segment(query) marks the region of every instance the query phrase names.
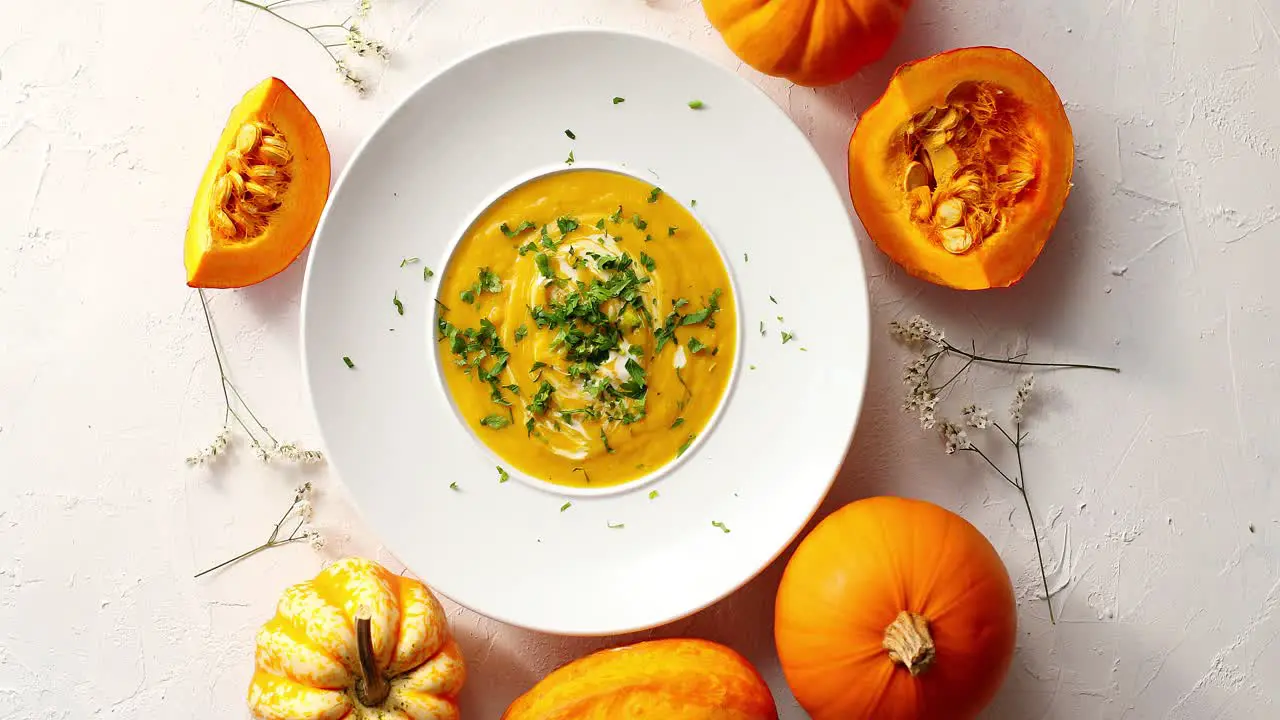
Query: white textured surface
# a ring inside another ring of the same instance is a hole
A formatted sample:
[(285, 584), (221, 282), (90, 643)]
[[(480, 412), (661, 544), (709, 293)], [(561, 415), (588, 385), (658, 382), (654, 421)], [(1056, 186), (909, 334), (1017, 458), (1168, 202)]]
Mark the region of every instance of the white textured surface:
[[(925, 497), (962, 512), (988, 534), (1006, 559), (1020, 592), (1020, 643), (1011, 676), (988, 716), (999, 718), (1262, 718), (1280, 714), (1280, 493), (1275, 352), (1276, 175), (1280, 173), (1280, 3), (1276, 0), (1060, 2), (919, 2), (891, 56), (844, 85), (815, 92), (753, 75), (810, 136), (833, 173), (843, 177), (847, 134), (897, 62), (960, 45), (994, 43), (1019, 49), (1049, 74), (1067, 103), (1079, 148), (1075, 191), (1051, 245), (1022, 285), (1011, 291), (964, 296), (915, 282), (866, 247), (877, 324), (919, 310), (994, 351), (1028, 342), (1036, 356), (1115, 362), (1125, 374), (1061, 373), (1047, 377), (1028, 457), (1029, 484), (1057, 574), (1061, 623), (1051, 627), (1035, 594), (1034, 554), (1020, 502), (968, 458), (948, 458), (898, 411), (900, 351), (877, 332), (868, 401), (853, 451), (828, 506), (875, 493)], [(319, 116), (339, 167), (374, 122), (428, 71), (483, 44), (532, 29), (571, 25), (635, 27), (684, 42), (730, 67), (738, 67), (692, 2), (624, 0), (378, 2), (370, 26), (397, 53), (372, 97), (361, 101), (339, 86), (319, 50), (293, 29), (224, 0), (202, 2), (9, 2), (0, 35), (0, 717), (242, 717), (254, 634), (283, 586), (312, 575), (323, 561), (302, 545), (277, 550), (196, 582), (192, 572), (261, 541), (300, 477), (240, 453), (214, 473), (187, 470), (181, 460), (216, 432), (221, 401), (195, 298), (182, 283), (180, 241), (195, 183), (231, 102), (267, 73), (286, 78)], [(238, 382), (273, 429), (304, 440), (315, 437), (298, 378), (297, 303), (301, 266), (256, 288), (216, 294), (214, 306)], [(557, 663), (604, 644), (517, 632), (455, 609), (453, 623), (474, 670), (466, 696), (468, 718), (495, 718), (508, 701)], [(776, 688), (784, 719), (803, 718), (779, 680), (769, 630), (777, 565), (731, 599), (661, 632), (697, 634), (731, 643), (758, 663)], [(326, 553), (363, 553), (400, 567), (378, 547), (378, 529), (362, 526), (336, 481), (319, 471), (318, 518), (332, 538)], [(324, 17), (345, 15), (344, 2), (309, 5)], [(982, 374), (976, 389), (1003, 387), (1001, 376)]]

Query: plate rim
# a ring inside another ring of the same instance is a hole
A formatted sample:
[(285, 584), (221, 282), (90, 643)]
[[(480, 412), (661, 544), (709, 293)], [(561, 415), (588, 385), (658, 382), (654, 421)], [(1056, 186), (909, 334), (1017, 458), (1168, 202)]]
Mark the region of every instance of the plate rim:
[[(811, 507), (787, 533), (788, 540), (779, 547), (740, 580), (681, 611), (635, 624), (599, 629), (569, 628), (517, 619), (498, 613), (482, 611), (441, 589), (429, 578), (422, 579), (432, 591), (479, 615), (515, 627), (565, 637), (603, 637), (641, 632), (666, 626), (692, 616), (732, 596), (761, 575), (793, 545), (827, 499), (848, 457), (865, 405), (870, 374), (872, 318), (862, 239), (840, 186), (812, 142), (791, 116), (756, 83), (697, 51), (651, 33), (613, 27), (596, 27), (578, 24), (556, 26), (494, 40), (445, 63), (427, 75), (395, 102), (355, 146), (336, 177), (308, 248), (300, 299), (299, 324), (299, 354), (306, 400), (322, 446), (327, 450), (329, 443), (316, 406), (316, 397), (308, 359), (307, 325), (316, 253), (312, 251), (329, 223), (335, 199), (345, 186), (355, 166), (373, 141), (395, 117), (429, 85), (453, 70), (486, 54), (505, 48), (554, 36), (581, 35), (617, 36), (660, 44), (704, 64), (725, 76), (727, 81), (749, 89), (785, 120), (787, 128), (802, 140), (809, 159), (817, 163), (842, 210), (845, 224), (853, 241), (860, 289), (854, 292), (860, 303), (865, 332), (860, 339), (863, 351), (857, 354), (861, 367), (854, 377), (858, 387), (857, 401), (849, 411), (850, 423), (843, 451), (829, 472)], [(351, 508), (370, 530), (375, 526), (335, 465), (330, 461), (330, 475), (345, 486), (352, 499)], [(399, 559), (399, 555), (375, 532), (378, 544)], [(735, 382), (727, 388), (717, 419), (726, 405)]]

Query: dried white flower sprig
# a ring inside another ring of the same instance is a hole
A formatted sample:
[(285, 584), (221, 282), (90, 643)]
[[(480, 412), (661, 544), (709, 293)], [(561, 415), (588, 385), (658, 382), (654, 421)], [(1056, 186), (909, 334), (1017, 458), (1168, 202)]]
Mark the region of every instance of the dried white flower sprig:
[[(1026, 362), (1023, 357), (995, 358), (978, 355), (974, 342), (968, 352), (948, 342), (944, 332), (917, 314), (906, 323), (890, 322), (890, 334), (919, 353), (904, 365), (903, 380), (908, 389), (902, 410), (916, 416), (923, 429), (937, 428), (943, 440), (945, 453), (970, 452), (979, 456), (1005, 481), (1019, 491), (1027, 511), (1034, 539), (1051, 622), (1056, 622), (1038, 532), (1026, 489), (1022, 453), (1023, 443), (1027, 436), (1022, 429), (1035, 381), (1034, 375), (1027, 374), (1020, 379), (1009, 407), (1012, 434), (991, 418), (990, 410), (972, 403), (962, 408), (960, 423), (937, 417), (937, 408), (942, 392), (952, 385), (976, 362), (1015, 367), (1035, 367), (1059, 369), (1090, 369), (1119, 372), (1115, 367), (1086, 364)], [(1017, 463), (1016, 474), (1005, 473), (969, 436), (969, 430), (981, 431), (992, 427), (1013, 446)], [(961, 368), (940, 385), (934, 385), (931, 374), (950, 354), (966, 359)]]
[[(266, 550), (288, 544), (307, 542), (317, 551), (324, 547), (325, 539), (321, 533), (311, 525), (314, 510), (311, 500), (312, 484), (307, 482), (296, 489), (292, 503), (273, 528), (266, 542), (254, 548), (196, 574), (194, 577), (198, 578)], [(292, 520), (297, 520), (288, 536), (281, 537), (283, 526)]]
[[(385, 45), (365, 35), (361, 27), (349, 17), (341, 23), (304, 25), (280, 13), (281, 7), (302, 0), (275, 0), (261, 3), (250, 0), (232, 0), (233, 2), (245, 5), (267, 13), (284, 22), (304, 32), (326, 52), (334, 64), (335, 69), (345, 85), (352, 87), (358, 93), (363, 95), (368, 91), (364, 78), (351, 68), (347, 60), (335, 52), (335, 48), (346, 48), (356, 55), (363, 57), (375, 56), (384, 61), (389, 60), (390, 54)], [(359, 0), (356, 4), (357, 15), (361, 18), (367, 18), (372, 8), (372, 0)]]
[(220, 382), (224, 400), (224, 411), (223, 426), (210, 444), (186, 458), (187, 465), (194, 467), (213, 463), (225, 452), (233, 438), (233, 429), (238, 426), (245, 433), (256, 456), (264, 462), (280, 459), (300, 464), (315, 464), (323, 462), (325, 458), (321, 451), (301, 448), (295, 443), (281, 443), (258, 418), (249, 407), (241, 394), (226, 374), (222, 352), (215, 334), (207, 299), (201, 288), (198, 292), (200, 298), (208, 332), (220, 375)]

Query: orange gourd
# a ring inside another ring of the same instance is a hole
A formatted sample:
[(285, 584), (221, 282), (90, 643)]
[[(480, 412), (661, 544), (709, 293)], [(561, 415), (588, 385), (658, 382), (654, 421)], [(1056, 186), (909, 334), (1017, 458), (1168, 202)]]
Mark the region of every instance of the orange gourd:
[(776, 600), (775, 638), (782, 669), (797, 699), (814, 720), (904, 720), (946, 718), (956, 720), (974, 717), (993, 697), (1007, 673), (1015, 647), (1016, 613), (1010, 578), (996, 551), (980, 532), (958, 515), (924, 501), (881, 497), (850, 503), (823, 520), (799, 545), (784, 572)]
[(777, 712), (772, 696), (756, 669), (733, 649), (708, 641), (693, 639), (668, 639), (649, 641), (594, 653), (555, 670), (514, 702), (503, 714), (502, 720), (742, 720), (777, 720)]
[(911, 0), (703, 0), (704, 11), (731, 51), (758, 71), (806, 86), (828, 85), (847, 79), (863, 66), (882, 57), (898, 33)]
[(459, 720), (457, 698), (466, 676), (463, 657), (449, 630), (443, 607), (423, 583), (395, 574), (368, 559), (348, 558), (332, 564), (312, 580), (289, 587), (279, 599), (276, 615), (263, 626), (256, 637), (255, 668), (247, 696), (251, 714), (260, 720)]
[(299, 256), (311, 240), (328, 197), (330, 178), (330, 154), (322, 132), (312, 113), (283, 81), (270, 77), (249, 91), (232, 111), (199, 186), (191, 212), (183, 250), (188, 286), (203, 288), (232, 288), (254, 284), (281, 272)]
[(912, 275), (959, 290), (1011, 286), (1020, 280), (1041, 253), (1064, 207), (1070, 189), (1074, 160), (1073, 133), (1061, 100), (1050, 82), (1035, 66), (1011, 50), (991, 47), (957, 49), (899, 67), (882, 97), (859, 119), (849, 145), (849, 183), (854, 207), (868, 233), (880, 249)]

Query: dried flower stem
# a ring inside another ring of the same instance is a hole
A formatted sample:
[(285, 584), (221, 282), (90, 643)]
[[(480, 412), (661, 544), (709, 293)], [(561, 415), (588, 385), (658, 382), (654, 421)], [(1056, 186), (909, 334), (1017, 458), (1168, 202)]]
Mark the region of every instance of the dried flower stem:
[[(317, 531), (307, 528), (310, 511), (310, 499), (311, 485), (308, 481), (295, 492), (294, 500), (274, 526), (267, 540), (262, 544), (194, 575), (197, 578), (272, 548), (299, 542), (311, 542), (316, 545), (315, 540), (320, 537)], [(285, 523), (292, 516), (296, 516), (298, 521), (287, 537), (281, 539), (280, 534)]]
[[(357, 24), (349, 17), (341, 23), (328, 23), (309, 25), (304, 25), (282, 14), (277, 8), (295, 1), (293, 0), (276, 0), (269, 2), (256, 2), (252, 0), (232, 0), (232, 2), (251, 7), (266, 13), (291, 26), (302, 31), (324, 50), (334, 64), (335, 69), (343, 78), (344, 83), (352, 87), (360, 94), (366, 93), (366, 87), (362, 78), (350, 69), (345, 59), (334, 52), (334, 48), (348, 47), (358, 55), (374, 54), (385, 60), (389, 57), (386, 47), (382, 44), (365, 36)], [(366, 1), (358, 4), (358, 11), (361, 17), (367, 16), (371, 3)], [(327, 42), (323, 35), (332, 36), (341, 30), (344, 36), (341, 42)]]
[(974, 352), (966, 351), (953, 345), (944, 339), (940, 344), (943, 352), (950, 352), (969, 359), (970, 363), (979, 362), (1025, 367), (1036, 367), (1054, 369), (1093, 369), (1119, 373), (1120, 369), (1116, 367), (1089, 364), (1030, 362), (1020, 359), (1026, 355), (1011, 357), (1006, 359), (978, 355), (975, 350)]

